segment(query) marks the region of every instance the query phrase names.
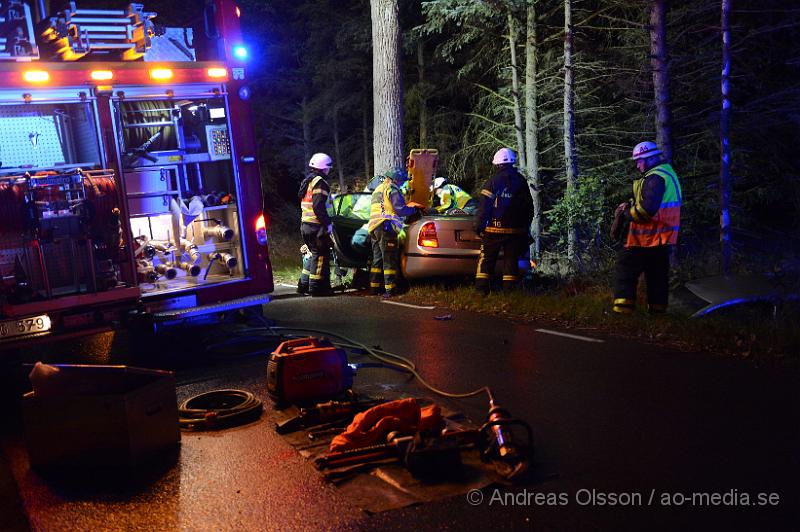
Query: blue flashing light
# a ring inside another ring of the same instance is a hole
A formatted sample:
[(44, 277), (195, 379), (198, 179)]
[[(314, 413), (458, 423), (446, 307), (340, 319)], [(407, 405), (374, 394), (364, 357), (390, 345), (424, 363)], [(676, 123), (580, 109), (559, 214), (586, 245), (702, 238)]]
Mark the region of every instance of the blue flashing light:
[(246, 47), (242, 45), (235, 45), (232, 49), (233, 56), (238, 59), (243, 60), (247, 59), (248, 55), (248, 51)]

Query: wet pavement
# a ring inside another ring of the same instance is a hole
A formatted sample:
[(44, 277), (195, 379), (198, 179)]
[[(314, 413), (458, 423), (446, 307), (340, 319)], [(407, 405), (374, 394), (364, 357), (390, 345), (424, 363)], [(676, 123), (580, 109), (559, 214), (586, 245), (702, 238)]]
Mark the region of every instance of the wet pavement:
[[(745, 362), (695, 353), (682, 353), (624, 339), (596, 337), (588, 331), (552, 329), (548, 324), (525, 324), (473, 313), (397, 306), (353, 295), (321, 299), (301, 298), (286, 294), (265, 306), (265, 316), (279, 326), (324, 329), (409, 357), (430, 383), (457, 393), (491, 385), (499, 401), (534, 427), (537, 453), (534, 479), (528, 485), (510, 490), (515, 499), (501, 499), (507, 491), (484, 490), (482, 504), (460, 497), (369, 516), (350, 503), (274, 432), (266, 420), (222, 432), (184, 433), (178, 460), (125, 482), (48, 481), (29, 469), (18, 423), (7, 426), (4, 439), (5, 455), (14, 483), (0, 483), (0, 489), (16, 486), (22, 510), (15, 518), (13, 501), (4, 503), (11, 530), (25, 517), (34, 530), (143, 530), (520, 529), (551, 530), (798, 529), (800, 492), (797, 480), (800, 469), (800, 374), (795, 370), (754, 368)], [(20, 358), (53, 362), (120, 363), (176, 370), (179, 400), (213, 389), (240, 387), (266, 400), (265, 357), (278, 340), (265, 340), (256, 329), (233, 336), (228, 327), (191, 332), (143, 346), (121, 333), (111, 333), (68, 344), (27, 350)], [(409, 390), (424, 393), (401, 374), (383, 369), (361, 369), (355, 385)], [(443, 402), (479, 421), (487, 410), (483, 397)], [(8, 397), (21, 390), (21, 371), (5, 359)], [(451, 313), (453, 320), (433, 319)]]

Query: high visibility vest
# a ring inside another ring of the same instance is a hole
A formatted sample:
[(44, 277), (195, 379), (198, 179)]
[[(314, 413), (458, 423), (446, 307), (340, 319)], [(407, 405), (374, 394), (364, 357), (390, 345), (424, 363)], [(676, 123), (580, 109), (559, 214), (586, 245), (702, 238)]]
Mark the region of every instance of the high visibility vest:
[(393, 184), (391, 180), (387, 179), (374, 190), (371, 197), (370, 214), (368, 225), (369, 232), (371, 232), (377, 227), (385, 221), (390, 221), (398, 234), (403, 229), (403, 220), (395, 212), (390, 196), (393, 190), (400, 195), (400, 191), (397, 186)]
[(464, 191), (459, 187), (451, 185), (444, 185), (441, 197), (441, 204), (436, 208), (440, 212), (444, 212), (451, 209), (456, 208), (463, 210), (468, 203), (473, 200), (472, 196)]
[(682, 197), (681, 187), (677, 175), (669, 163), (663, 163), (647, 171), (642, 179), (636, 180), (633, 185), (633, 191), (635, 203), (640, 205), (643, 185), (646, 179), (652, 175), (659, 175), (665, 182), (665, 191), (658, 212), (648, 222), (631, 221), (625, 247), (651, 247), (668, 244), (676, 245), (680, 227), (680, 212)]
[[(321, 176), (317, 176), (309, 182), (305, 195), (301, 201), (301, 221), (305, 223), (319, 224), (321, 223), (317, 217), (313, 209), (313, 195), (315, 192), (315, 187), (323, 177)], [(329, 208), (331, 203), (330, 197), (327, 191), (320, 189), (316, 193), (323, 193), (327, 195), (326, 204), (326, 208)]]

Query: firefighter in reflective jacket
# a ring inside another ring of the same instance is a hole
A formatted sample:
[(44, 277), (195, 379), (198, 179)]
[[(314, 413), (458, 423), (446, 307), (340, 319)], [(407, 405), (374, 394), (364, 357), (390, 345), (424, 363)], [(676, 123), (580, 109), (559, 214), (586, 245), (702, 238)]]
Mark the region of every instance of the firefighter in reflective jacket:
[(396, 280), (399, 264), (399, 255), (398, 236), (403, 227), (403, 219), (414, 213), (418, 205), (414, 203), (406, 204), (404, 197), (399, 187), (407, 180), (407, 173), (400, 169), (396, 169), (385, 172), (384, 179), (372, 192), (368, 228), (372, 245), (372, 261), (370, 271), (370, 287), (373, 294), (388, 297), (396, 293)]
[(471, 215), (477, 210), (478, 202), (469, 194), (459, 187), (455, 185), (448, 183), (446, 179), (442, 177), (436, 177), (432, 186), (432, 190), (439, 201), (439, 205), (434, 208), (436, 213), (442, 214), (453, 209), (459, 209)]
[(680, 212), (682, 197), (680, 182), (673, 168), (664, 158), (662, 153), (654, 142), (646, 141), (635, 145), (632, 157), (640, 173), (645, 175), (633, 182), (633, 199), (618, 206), (616, 212), (615, 226), (623, 227), (625, 222), (629, 223), (627, 234), (619, 235), (625, 238), (624, 246), (618, 253), (615, 273), (613, 311), (625, 314), (630, 313), (635, 309), (637, 284), (640, 274), (644, 272), (647, 289), (648, 308), (651, 313), (662, 313), (666, 311), (668, 300), (669, 258), (670, 246), (677, 244), (680, 224)]
[(329, 266), (332, 242), (331, 238), (332, 226), (327, 210), (330, 205), (330, 188), (325, 178), (332, 168), (332, 158), (323, 153), (317, 153), (312, 156), (309, 162), (307, 175), (300, 185), (298, 196), (301, 202), (301, 236), (311, 254), (303, 261), (303, 269), (298, 284), (297, 292), (303, 294), (308, 293), (314, 296), (330, 295), (331, 291)]
[(511, 149), (503, 148), (494, 153), (493, 163), (497, 168), (497, 173), (485, 183), (482, 189), (475, 225), (476, 232), (482, 237), (481, 249), (476, 276), (476, 290), (486, 296), (489, 292), (491, 279), (500, 250), (504, 253), (503, 290), (513, 290), (519, 281), (518, 259), (523, 253), (529, 241), (529, 227), (533, 212), (532, 199), (525, 179), (514, 166), (517, 157)]

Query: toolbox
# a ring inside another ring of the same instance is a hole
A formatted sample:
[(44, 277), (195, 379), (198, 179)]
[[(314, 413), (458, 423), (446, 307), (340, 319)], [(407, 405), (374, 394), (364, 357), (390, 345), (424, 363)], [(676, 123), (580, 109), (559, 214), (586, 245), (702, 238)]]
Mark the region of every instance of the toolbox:
[(352, 374), (345, 351), (334, 346), (329, 340), (312, 337), (286, 341), (280, 344), (270, 357), (267, 369), (267, 388), (269, 396), (278, 404), (318, 400), (337, 396), (352, 387)]

